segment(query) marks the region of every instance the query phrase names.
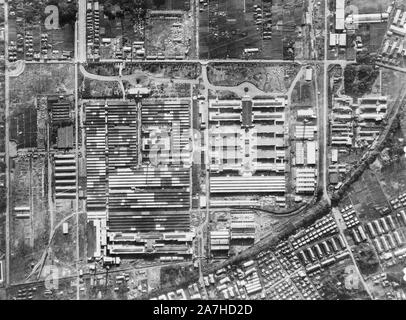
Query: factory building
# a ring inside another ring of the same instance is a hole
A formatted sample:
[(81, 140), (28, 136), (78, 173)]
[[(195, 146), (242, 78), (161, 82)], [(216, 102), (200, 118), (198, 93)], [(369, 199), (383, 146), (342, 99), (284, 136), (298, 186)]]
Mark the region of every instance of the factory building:
[(314, 140), (315, 136), (315, 134), (317, 131), (317, 127), (312, 125), (307, 126), (303, 125), (296, 125), (295, 128), (295, 136), (297, 139), (301, 139)]
[(347, 16), (345, 21), (347, 25), (351, 28), (350, 26), (353, 25), (362, 24), (381, 23), (387, 21), (390, 15), (386, 12), (382, 13), (378, 13), (364, 14), (351, 14)]
[(345, 0), (336, 0), (335, 13), (335, 29), (339, 31), (340, 31), (344, 30), (345, 24)]
[(211, 231), (210, 234), (210, 250), (213, 255), (229, 254), (228, 253), (228, 252), (230, 248), (230, 231), (225, 229), (226, 230), (221, 230)]
[(314, 118), (316, 117), (313, 109), (311, 108), (307, 108), (305, 109), (301, 109), (297, 110), (297, 117), (302, 119), (305, 118)]
[(312, 168), (297, 168), (296, 171), (296, 193), (312, 193), (315, 191), (316, 181), (316, 169)]
[(230, 193), (285, 193), (285, 175), (286, 167), (285, 158), (286, 154), (285, 133), (285, 109), (287, 101), (285, 96), (270, 99), (236, 100), (209, 100), (209, 160), (211, 172), (210, 183), (210, 193), (220, 195)]
[(235, 210), (231, 212), (231, 224), (230, 228), (231, 232), (231, 240), (240, 239), (255, 239), (255, 216), (253, 212), (247, 211), (239, 211)]
[(348, 147), (352, 146), (353, 142), (354, 129), (353, 120), (354, 119), (352, 106), (353, 102), (352, 98), (348, 97), (340, 97), (338, 98), (333, 98), (333, 104), (331, 122), (331, 142), (332, 146), (339, 147)]
[(4, 272), (3, 265), (3, 260), (0, 260), (0, 284), (3, 284), (4, 280), (4, 275), (3, 277)]
[(59, 124), (66, 123), (71, 121), (71, 103), (68, 101), (63, 99), (59, 99), (59, 97), (49, 97), (48, 99), (48, 103), (51, 114), (52, 123), (55, 124)]
[(108, 232), (108, 242), (107, 249), (110, 254), (115, 255), (139, 255), (143, 256), (150, 255), (159, 255), (157, 256), (168, 255), (178, 256), (181, 260), (191, 255), (192, 249), (193, 233), (187, 232), (180, 232), (156, 233), (145, 236), (135, 233)]
[(400, 27), (393, 25), (392, 24), (389, 28), (389, 31), (398, 36), (405, 37), (406, 35), (406, 28), (404, 26)]
[(332, 149), (331, 152), (331, 159), (333, 163), (339, 162), (338, 161), (338, 149)]
[(210, 181), (210, 192), (214, 194), (232, 193), (236, 194), (241, 193), (284, 193), (286, 189), (285, 183), (286, 185), (285, 175), (279, 176), (249, 176), (245, 177), (241, 176), (211, 176)]
[[(116, 240), (108, 243), (107, 248), (110, 254), (143, 254), (156, 253), (160, 255), (180, 254), (183, 256), (191, 253), (191, 247), (180, 236), (190, 231), (190, 168), (189, 153), (185, 152), (190, 136), (190, 100), (143, 100), (142, 104), (122, 101), (93, 102), (85, 104), (86, 116), (87, 180), (87, 204), (88, 216), (90, 220), (100, 219), (100, 233), (105, 232), (105, 236)], [(117, 234), (134, 235), (139, 238), (127, 243), (124, 236), (118, 241)], [(160, 150), (155, 153), (151, 152), (156, 146)], [(166, 141), (162, 142), (159, 137), (166, 137)], [(173, 240), (180, 243), (172, 245)], [(170, 238), (174, 234), (174, 239)]]
[(85, 105), (86, 115), (86, 154), (87, 190), (87, 213), (89, 218), (93, 218), (97, 217), (106, 218), (107, 213), (106, 211), (107, 199), (106, 201), (107, 189), (106, 150), (106, 137), (107, 133), (106, 122), (106, 115), (107, 107), (104, 102), (93, 102)]
[(366, 121), (370, 120), (377, 121), (381, 121), (386, 116), (387, 110), (387, 96), (379, 96), (377, 97), (358, 98), (357, 108), (358, 106), (357, 112), (358, 118), (362, 121)]
[[(112, 138), (113, 148), (119, 148), (113, 152), (115, 164), (113, 168), (109, 156), (109, 229), (113, 231), (161, 232), (176, 231), (188, 231), (190, 227), (190, 221), (188, 211), (190, 207), (190, 175), (189, 154), (185, 152), (185, 148), (189, 141), (188, 129), (190, 128), (190, 100), (172, 100), (168, 101), (156, 100), (143, 100), (141, 108), (141, 120), (142, 128), (139, 132), (136, 127), (137, 111), (136, 106), (121, 106), (111, 120), (112, 125), (118, 121), (122, 121), (119, 131), (113, 131), (117, 138)], [(159, 160), (147, 153), (157, 146), (157, 136), (163, 133), (167, 134), (169, 144), (165, 142), (159, 146)], [(137, 133), (142, 137), (142, 160), (137, 159)], [(123, 145), (117, 146), (116, 139), (122, 141)], [(151, 164), (156, 159), (159, 166)], [(143, 162), (135, 168), (134, 163)], [(124, 150), (125, 154), (120, 155), (120, 150)], [(130, 118), (128, 110), (132, 110)]]
[(338, 46), (342, 47), (346, 47), (347, 43), (347, 37), (346, 33), (340, 33), (342, 34), (334, 33), (330, 33), (329, 38), (329, 45), (332, 47)]
[(304, 146), (303, 142), (296, 142), (295, 147), (296, 145), (296, 150), (295, 155), (296, 165), (304, 165), (305, 154), (304, 151)]
[(55, 195), (56, 199), (75, 199), (77, 190), (76, 189), (76, 165), (75, 154), (54, 154), (54, 168), (55, 190)]
[[(142, 103), (141, 121), (142, 125), (142, 162), (147, 163), (156, 162), (157, 165), (185, 166), (189, 166), (190, 162), (189, 156), (189, 152), (184, 152), (188, 147), (190, 136), (189, 130), (191, 126), (190, 111), (190, 100), (185, 99), (173, 100), (166, 100), (144, 99)], [(152, 151), (160, 149), (156, 159), (151, 151)]]
[(306, 142), (306, 147), (307, 165), (315, 165), (316, 163), (316, 142), (314, 141), (310, 141)]
[(15, 206), (13, 210), (14, 214), (17, 219), (30, 219), (31, 215), (31, 210), (30, 206)]

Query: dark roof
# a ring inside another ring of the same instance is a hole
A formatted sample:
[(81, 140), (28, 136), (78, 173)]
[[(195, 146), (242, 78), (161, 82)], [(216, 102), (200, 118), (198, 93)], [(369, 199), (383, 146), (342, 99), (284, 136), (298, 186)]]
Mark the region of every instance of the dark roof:
[(252, 117), (253, 119), (252, 110), (252, 101), (242, 101), (242, 122), (243, 126), (248, 127), (252, 126)]

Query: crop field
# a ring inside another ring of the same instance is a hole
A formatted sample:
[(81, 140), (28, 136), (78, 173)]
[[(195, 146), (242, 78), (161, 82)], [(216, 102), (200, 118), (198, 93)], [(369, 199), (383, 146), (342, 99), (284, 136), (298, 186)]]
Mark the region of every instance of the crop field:
[[(10, 139), (17, 141), (17, 148), (32, 148), (37, 147), (37, 113), (35, 109), (31, 108), (26, 108), (14, 115), (15, 116), (11, 119), (10, 128)], [(18, 108), (23, 109), (24, 105)]]
[[(244, 58), (291, 59), (287, 51), (296, 41), (300, 33), (296, 27), (303, 25), (303, 1), (291, 0), (287, 1), (277, 0), (214, 0), (200, 3), (199, 22), (200, 58)], [(308, 41), (297, 41), (297, 48), (301, 50), (305, 47)], [(244, 49), (254, 49), (251, 54)]]
[[(204, 10), (200, 12), (200, 16), (201, 24), (200, 23), (201, 58), (238, 58), (242, 56), (244, 47), (262, 47), (259, 29), (255, 24), (252, 18), (252, 13), (244, 12), (244, 0), (239, 0), (235, 1), (229, 0), (224, 1), (209, 1), (207, 6)], [(256, 1), (256, 5), (261, 5), (261, 1)]]

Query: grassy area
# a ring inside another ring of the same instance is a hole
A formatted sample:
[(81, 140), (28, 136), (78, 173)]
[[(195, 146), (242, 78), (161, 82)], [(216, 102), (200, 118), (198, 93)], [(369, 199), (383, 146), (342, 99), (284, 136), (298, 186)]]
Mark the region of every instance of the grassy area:
[(193, 269), (193, 267), (175, 266), (166, 266), (161, 268), (160, 275), (161, 289), (170, 288), (168, 287), (177, 286), (181, 283), (188, 283), (196, 280), (198, 276), (196, 270)]

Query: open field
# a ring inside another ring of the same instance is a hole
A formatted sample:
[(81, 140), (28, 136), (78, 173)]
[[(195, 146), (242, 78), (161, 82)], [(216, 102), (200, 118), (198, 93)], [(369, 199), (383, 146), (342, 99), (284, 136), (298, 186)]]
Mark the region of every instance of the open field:
[(208, 68), (208, 77), (211, 83), (211, 84), (219, 86), (236, 86), (244, 82), (250, 82), (260, 89), (267, 93), (285, 93), (299, 70), (299, 65), (281, 65), (272, 64), (268, 65), (244, 64), (219, 64), (211, 63)]
[(374, 1), (364, 0), (350, 0), (349, 3), (350, 4), (358, 8), (360, 14), (361, 13), (368, 13), (385, 12), (385, 11), (389, 5), (394, 1), (390, 0), (378, 0)]
[[(47, 188), (45, 177), (46, 161), (44, 157), (19, 156), (14, 162), (15, 166), (11, 174), (11, 206), (12, 218), (10, 234), (11, 234), (11, 260), (10, 267), (13, 271), (12, 274), (11, 283), (21, 282), (27, 276), (30, 269), (30, 264), (37, 261), (40, 257), (47, 243), (49, 234), (49, 219), (46, 196)], [(27, 217), (20, 217), (16, 208), (26, 208)]]
[(61, 64), (37, 65), (30, 64), (25, 66), (24, 71), (17, 77), (10, 77), (10, 102), (11, 120), (10, 137), (17, 142), (18, 156), (13, 159), (11, 174), (11, 228), (10, 232), (11, 238), (11, 248), (10, 269), (13, 270), (12, 274), (11, 283), (21, 282), (29, 273), (32, 267), (37, 263), (48, 243), (50, 232), (50, 217), (48, 211), (48, 186), (47, 178), (48, 162), (45, 154), (35, 154), (28, 152), (26, 148), (37, 148), (38, 125), (44, 130), (43, 114), (37, 112), (37, 99), (40, 95), (73, 93), (74, 84), (73, 71), (73, 65)]
[(121, 89), (120, 85), (118, 81), (101, 81), (93, 80), (85, 78), (82, 85), (82, 90), (81, 95), (82, 99), (89, 99), (98, 98), (102, 99), (109, 98), (123, 98), (123, 93)]
[(175, 20), (168, 20), (157, 17), (150, 17), (147, 21), (145, 32), (145, 38), (147, 39), (145, 48), (147, 56), (156, 55), (162, 55), (166, 57), (196, 58), (196, 55), (193, 49), (194, 43), (193, 20), (185, 14), (181, 17)]
[(51, 243), (49, 247), (47, 259), (45, 265), (51, 266), (55, 266), (61, 269), (63, 268), (66, 276), (75, 275), (76, 273), (76, 268), (75, 264), (76, 260), (76, 218), (77, 217), (73, 216), (65, 221), (68, 223), (68, 234), (63, 234), (62, 226), (57, 229), (55, 233)]
[(18, 104), (23, 105), (34, 105), (37, 95), (56, 94), (73, 94), (74, 90), (74, 66), (69, 64), (27, 64), (23, 73), (19, 77), (10, 77), (10, 90), (11, 110), (15, 111), (13, 106)]
[(154, 62), (148, 63), (130, 63), (126, 62), (122, 72), (123, 75), (141, 75), (148, 76), (156, 78), (163, 78), (186, 79), (196, 79), (201, 73), (201, 68), (199, 64), (195, 63), (185, 63), (179, 64), (175, 62), (162, 64)]

